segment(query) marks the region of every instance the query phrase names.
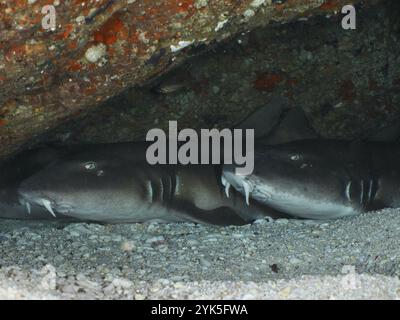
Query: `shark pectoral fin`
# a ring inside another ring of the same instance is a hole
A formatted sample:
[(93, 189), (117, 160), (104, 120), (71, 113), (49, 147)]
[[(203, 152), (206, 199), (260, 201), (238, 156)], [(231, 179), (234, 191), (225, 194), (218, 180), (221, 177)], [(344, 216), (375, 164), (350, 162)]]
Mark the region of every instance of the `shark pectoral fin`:
[(221, 207), (211, 210), (204, 210), (197, 207), (190, 203), (185, 203), (181, 202), (172, 204), (170, 208), (174, 213), (174, 215), (178, 218), (188, 222), (201, 223), (221, 226), (236, 225), (238, 226), (247, 224), (251, 222), (245, 220), (236, 213), (233, 209), (226, 207)]

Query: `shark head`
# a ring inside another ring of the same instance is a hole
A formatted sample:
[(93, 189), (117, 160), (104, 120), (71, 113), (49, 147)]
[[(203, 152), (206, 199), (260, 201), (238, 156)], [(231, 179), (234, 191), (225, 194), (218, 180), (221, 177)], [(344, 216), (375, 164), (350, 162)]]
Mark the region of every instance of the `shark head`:
[(51, 215), (55, 216), (59, 213), (84, 220), (109, 221), (126, 221), (136, 220), (141, 221), (144, 214), (153, 201), (153, 191), (154, 181), (158, 178), (148, 170), (149, 166), (143, 163), (131, 163), (125, 158), (110, 154), (98, 154), (91, 152), (87, 152), (64, 158), (53, 163), (22, 182), (19, 189), (20, 201), (29, 208), (33, 205), (38, 205), (48, 210)]
[(235, 165), (224, 165), (221, 178), (228, 196), (229, 188), (232, 187), (245, 196), (247, 204), (250, 205), (253, 200), (296, 217), (315, 219), (327, 219), (354, 214), (359, 204), (358, 192), (362, 190), (346, 178), (346, 172), (338, 163), (316, 148), (314, 149), (307, 143), (298, 142), (269, 147), (262, 151), (255, 154), (254, 171), (249, 175), (236, 175), (235, 170)]

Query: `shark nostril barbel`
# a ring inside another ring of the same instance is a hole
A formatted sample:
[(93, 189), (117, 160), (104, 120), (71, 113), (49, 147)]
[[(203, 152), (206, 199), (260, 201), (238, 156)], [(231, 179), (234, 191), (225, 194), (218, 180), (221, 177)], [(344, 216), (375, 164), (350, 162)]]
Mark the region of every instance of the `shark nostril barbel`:
[(26, 202), (26, 207), (29, 215), (30, 213), (31, 215), (31, 206), (29, 202)]
[(43, 199), (41, 200), (44, 207), (56, 218), (56, 216), (51, 206), (51, 202), (49, 200)]
[(245, 194), (246, 202), (247, 205), (249, 205), (250, 194), (253, 190), (253, 186), (248, 182), (247, 181), (243, 181), (242, 183)]
[(227, 197), (228, 198), (229, 198), (230, 184), (224, 176), (222, 174), (221, 179), (222, 184), (225, 188), (225, 193)]
[(225, 193), (227, 197), (228, 199), (229, 197), (230, 184), (228, 182), (225, 187)]

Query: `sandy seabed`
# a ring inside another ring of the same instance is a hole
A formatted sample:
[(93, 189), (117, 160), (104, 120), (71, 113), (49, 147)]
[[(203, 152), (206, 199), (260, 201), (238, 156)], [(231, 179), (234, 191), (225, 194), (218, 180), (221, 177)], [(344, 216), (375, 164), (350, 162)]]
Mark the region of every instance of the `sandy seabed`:
[(68, 224), (57, 222), (36, 222), (0, 220), (0, 299), (203, 299), (399, 299), (400, 292), (400, 210), (384, 210), (355, 217), (323, 222), (279, 219), (274, 221), (264, 220), (242, 227), (217, 227), (189, 224), (146, 224), (104, 225), (80, 223)]

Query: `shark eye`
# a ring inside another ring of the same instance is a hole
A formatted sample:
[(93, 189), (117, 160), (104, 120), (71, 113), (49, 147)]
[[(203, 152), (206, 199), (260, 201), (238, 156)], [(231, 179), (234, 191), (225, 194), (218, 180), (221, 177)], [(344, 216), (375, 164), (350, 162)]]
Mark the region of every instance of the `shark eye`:
[(97, 167), (96, 163), (94, 162), (87, 162), (83, 165), (86, 170), (95, 170)]
[(296, 161), (300, 160), (301, 157), (300, 154), (293, 154), (290, 158), (291, 160)]

